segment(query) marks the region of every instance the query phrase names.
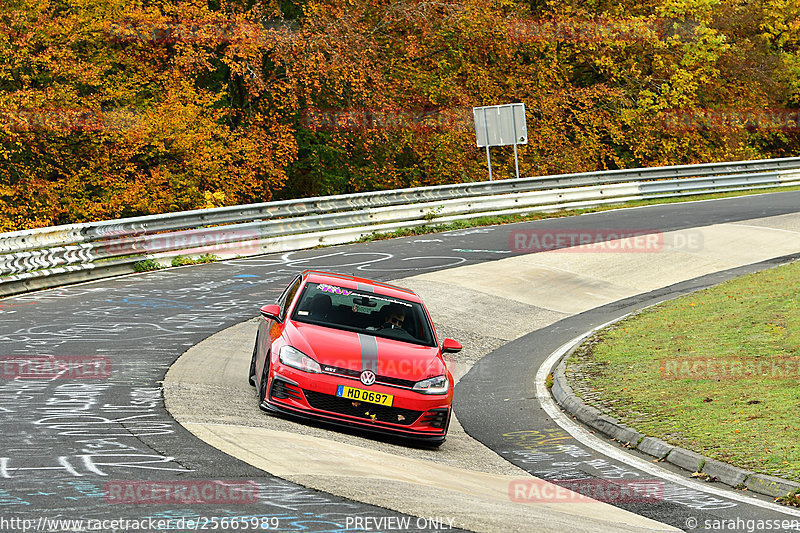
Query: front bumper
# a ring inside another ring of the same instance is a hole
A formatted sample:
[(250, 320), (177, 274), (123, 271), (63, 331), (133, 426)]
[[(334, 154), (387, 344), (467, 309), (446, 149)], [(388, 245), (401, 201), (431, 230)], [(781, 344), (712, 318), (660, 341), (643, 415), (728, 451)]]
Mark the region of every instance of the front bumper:
[[(321, 420), (334, 424), (361, 428), (368, 431), (402, 436), (406, 438), (433, 443), (443, 442), (447, 432), (451, 413), (452, 389), (448, 395), (425, 395), (406, 389), (377, 385), (365, 387), (360, 382), (326, 374), (309, 374), (297, 372), (287, 372), (285, 367), (272, 378), (266, 401), (262, 402), (262, 408), (272, 411), (300, 417)], [(359, 388), (394, 396), (393, 406), (386, 406), (364, 402), (359, 402), (337, 396), (336, 391), (339, 385)]]

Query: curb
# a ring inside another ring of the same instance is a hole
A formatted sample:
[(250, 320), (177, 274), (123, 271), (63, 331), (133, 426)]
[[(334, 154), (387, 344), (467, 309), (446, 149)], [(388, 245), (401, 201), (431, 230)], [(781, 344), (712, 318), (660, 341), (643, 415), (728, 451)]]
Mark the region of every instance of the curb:
[(708, 476), (707, 481), (718, 481), (737, 490), (744, 490), (775, 498), (782, 497), (795, 490), (800, 489), (800, 484), (789, 480), (745, 470), (717, 460), (703, 456), (693, 451), (673, 446), (659, 439), (645, 435), (592, 407), (587, 405), (576, 395), (567, 381), (565, 374), (566, 360), (583, 342), (588, 335), (560, 358), (553, 373), (553, 384), (550, 391), (556, 402), (568, 413), (587, 426), (618, 442), (624, 447), (638, 450), (660, 461), (666, 461), (690, 473), (700, 472)]

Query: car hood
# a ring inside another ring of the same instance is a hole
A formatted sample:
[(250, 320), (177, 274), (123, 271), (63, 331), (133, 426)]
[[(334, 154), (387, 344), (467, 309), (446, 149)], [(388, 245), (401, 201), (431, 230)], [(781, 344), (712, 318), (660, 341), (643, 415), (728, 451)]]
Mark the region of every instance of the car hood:
[(360, 371), (366, 368), (377, 370), (378, 375), (414, 381), (447, 374), (447, 370), (438, 347), (423, 346), (381, 337), (324, 327), (306, 323), (290, 322), (283, 333), (291, 345), (313, 358), (321, 365)]

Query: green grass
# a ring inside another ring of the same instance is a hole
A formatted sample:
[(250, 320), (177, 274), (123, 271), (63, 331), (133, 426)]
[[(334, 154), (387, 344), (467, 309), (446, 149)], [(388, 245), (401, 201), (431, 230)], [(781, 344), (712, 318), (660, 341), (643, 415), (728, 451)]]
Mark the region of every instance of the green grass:
[[(171, 266), (176, 267), (214, 262), (220, 258), (212, 254), (204, 254), (196, 258), (179, 255), (174, 257), (171, 261)], [(134, 263), (134, 271), (138, 273), (153, 271), (162, 269), (166, 267), (154, 259), (145, 259)]]
[(436, 224), (435, 220), (439, 215), (440, 208), (435, 209), (424, 216), (427, 223), (421, 226), (410, 228), (403, 228), (389, 232), (375, 232), (362, 237), (356, 242), (368, 242), (393, 238), (415, 236), (470, 228), (475, 227), (506, 224), (579, 215), (583, 214), (606, 211), (623, 208), (724, 198), (788, 191), (800, 190), (800, 186), (793, 187), (782, 187), (763, 189), (751, 191), (737, 191), (670, 198), (662, 198), (647, 200), (640, 200), (580, 209), (570, 209), (514, 215), (487, 216), (441, 224)]
[(159, 262), (152, 259), (145, 259), (140, 261), (139, 261), (134, 264), (134, 271), (139, 273), (157, 270), (164, 268)]
[(196, 258), (189, 257), (180, 255), (173, 257), (171, 262), (171, 266), (175, 267), (208, 263), (216, 261), (220, 258), (212, 254), (204, 254)]
[[(800, 309), (800, 261), (775, 268), (744, 276), (645, 310), (600, 332), (578, 349), (568, 361), (567, 376), (578, 394), (586, 401), (643, 433), (660, 438), (668, 442), (750, 470), (800, 481)], [(721, 370), (705, 371), (708, 359)]]

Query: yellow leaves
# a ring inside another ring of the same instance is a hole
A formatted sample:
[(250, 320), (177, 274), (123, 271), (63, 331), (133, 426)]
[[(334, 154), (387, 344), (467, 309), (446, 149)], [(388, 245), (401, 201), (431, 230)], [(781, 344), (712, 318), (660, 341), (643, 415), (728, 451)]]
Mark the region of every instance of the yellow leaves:
[(205, 203), (202, 208), (211, 208), (220, 207), (225, 205), (225, 193), (222, 191), (210, 192), (212, 191), (204, 191), (204, 195)]
[(660, 16), (667, 18), (676, 18), (690, 20), (697, 20), (704, 23), (710, 22), (712, 17), (720, 5), (721, 0), (665, 0), (657, 7), (657, 11)]

